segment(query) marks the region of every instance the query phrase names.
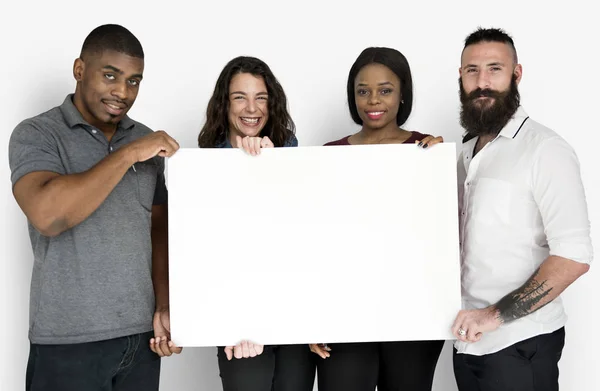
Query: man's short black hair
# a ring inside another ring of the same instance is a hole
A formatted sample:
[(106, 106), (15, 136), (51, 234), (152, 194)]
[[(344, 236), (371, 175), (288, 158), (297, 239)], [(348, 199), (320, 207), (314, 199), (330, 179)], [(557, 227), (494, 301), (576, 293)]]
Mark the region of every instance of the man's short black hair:
[(91, 31), (84, 41), (81, 52), (80, 58), (85, 60), (85, 56), (101, 54), (106, 51), (113, 51), (142, 59), (144, 58), (144, 53), (140, 42), (129, 30), (122, 26), (114, 24), (106, 24), (98, 27)]
[(518, 59), (516, 49), (512, 37), (506, 33), (503, 29), (495, 28), (483, 28), (479, 27), (479, 28), (468, 36), (465, 40), (465, 44), (463, 50), (468, 46), (479, 43), (484, 42), (497, 42), (504, 43), (510, 46), (513, 52), (515, 64), (518, 63)]

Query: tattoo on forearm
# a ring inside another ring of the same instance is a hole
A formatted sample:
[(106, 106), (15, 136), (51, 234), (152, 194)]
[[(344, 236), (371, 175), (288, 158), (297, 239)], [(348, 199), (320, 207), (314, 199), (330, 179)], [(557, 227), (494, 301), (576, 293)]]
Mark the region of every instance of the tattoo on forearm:
[(546, 302), (540, 305), (538, 304), (554, 289), (547, 286), (547, 281), (538, 281), (535, 277), (540, 269), (534, 272), (532, 277), (523, 285), (501, 299), (495, 306), (499, 312), (499, 317), (503, 323), (507, 323), (518, 319), (536, 311), (550, 302)]

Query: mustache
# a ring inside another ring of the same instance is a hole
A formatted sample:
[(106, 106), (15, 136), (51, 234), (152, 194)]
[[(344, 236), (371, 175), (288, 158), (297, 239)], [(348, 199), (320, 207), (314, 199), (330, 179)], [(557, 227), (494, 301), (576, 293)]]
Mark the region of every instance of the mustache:
[(502, 97), (503, 94), (498, 91), (490, 89), (484, 89), (478, 88), (465, 95), (468, 100), (474, 100), (481, 97), (487, 97), (498, 98)]

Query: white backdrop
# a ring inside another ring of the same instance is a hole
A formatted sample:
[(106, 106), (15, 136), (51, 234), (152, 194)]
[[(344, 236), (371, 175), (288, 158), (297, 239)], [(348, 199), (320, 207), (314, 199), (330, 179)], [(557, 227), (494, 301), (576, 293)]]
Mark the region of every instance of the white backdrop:
[[(407, 128), (443, 136), (446, 140), (459, 142), (457, 79), (460, 53), (465, 36), (480, 25), (502, 27), (514, 36), (524, 72), (521, 88), (522, 102), (531, 117), (561, 133), (575, 148), (580, 158), (593, 228), (594, 247), (600, 250), (600, 236), (594, 228), (600, 219), (600, 184), (595, 170), (600, 160), (596, 151), (600, 140), (597, 114), (599, 84), (597, 50), (599, 37), (592, 1), (576, 0), (549, 5), (544, 1), (465, 2), (395, 1), (328, 2), (324, 1), (273, 2), (227, 1), (191, 5), (182, 1), (159, 2), (127, 1), (100, 4), (77, 1), (29, 1), (3, 3), (0, 27), (2, 88), (0, 92), (0, 146), (6, 151), (10, 134), (17, 122), (60, 104), (66, 94), (75, 90), (71, 68), (86, 35), (100, 23), (122, 23), (142, 41), (146, 54), (145, 78), (131, 116), (155, 129), (166, 129), (186, 147), (194, 147), (218, 73), (229, 59), (239, 55), (253, 55), (267, 62), (285, 88), (301, 145), (319, 145), (358, 130), (348, 115), (345, 93), (346, 74), (357, 55), (367, 46), (391, 46), (405, 53), (413, 69), (416, 102)], [(4, 340), (4, 351), (0, 358), (0, 390), (23, 390), (28, 347), (27, 334), (28, 298), (32, 257), (24, 218), (12, 197), (6, 152), (1, 168), (0, 194), (5, 200), (0, 247), (4, 253), (0, 265), (0, 335)], [(561, 362), (561, 390), (600, 390), (599, 338), (597, 325), (600, 275), (593, 264), (591, 271), (564, 294), (568, 315), (567, 342)], [(162, 390), (220, 390), (215, 349), (186, 349), (179, 357), (163, 360)], [(456, 391), (448, 343), (437, 368), (434, 390)]]

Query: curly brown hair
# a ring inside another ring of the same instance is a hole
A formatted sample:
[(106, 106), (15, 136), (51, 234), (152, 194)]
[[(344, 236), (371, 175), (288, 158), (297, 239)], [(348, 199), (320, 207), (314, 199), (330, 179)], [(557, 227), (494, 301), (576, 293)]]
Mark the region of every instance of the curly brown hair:
[(287, 99), (282, 87), (266, 63), (255, 57), (241, 56), (233, 59), (224, 67), (216, 83), (213, 94), (208, 103), (206, 114), (206, 121), (198, 137), (198, 145), (202, 148), (213, 148), (227, 140), (229, 128), (228, 114), (229, 106), (229, 87), (231, 80), (236, 74), (247, 73), (257, 76), (262, 77), (266, 85), (269, 97), (268, 102), (269, 119), (260, 133), (261, 137), (268, 136), (276, 147), (282, 147), (284, 143), (293, 137), (295, 132), (295, 125), (287, 109)]

